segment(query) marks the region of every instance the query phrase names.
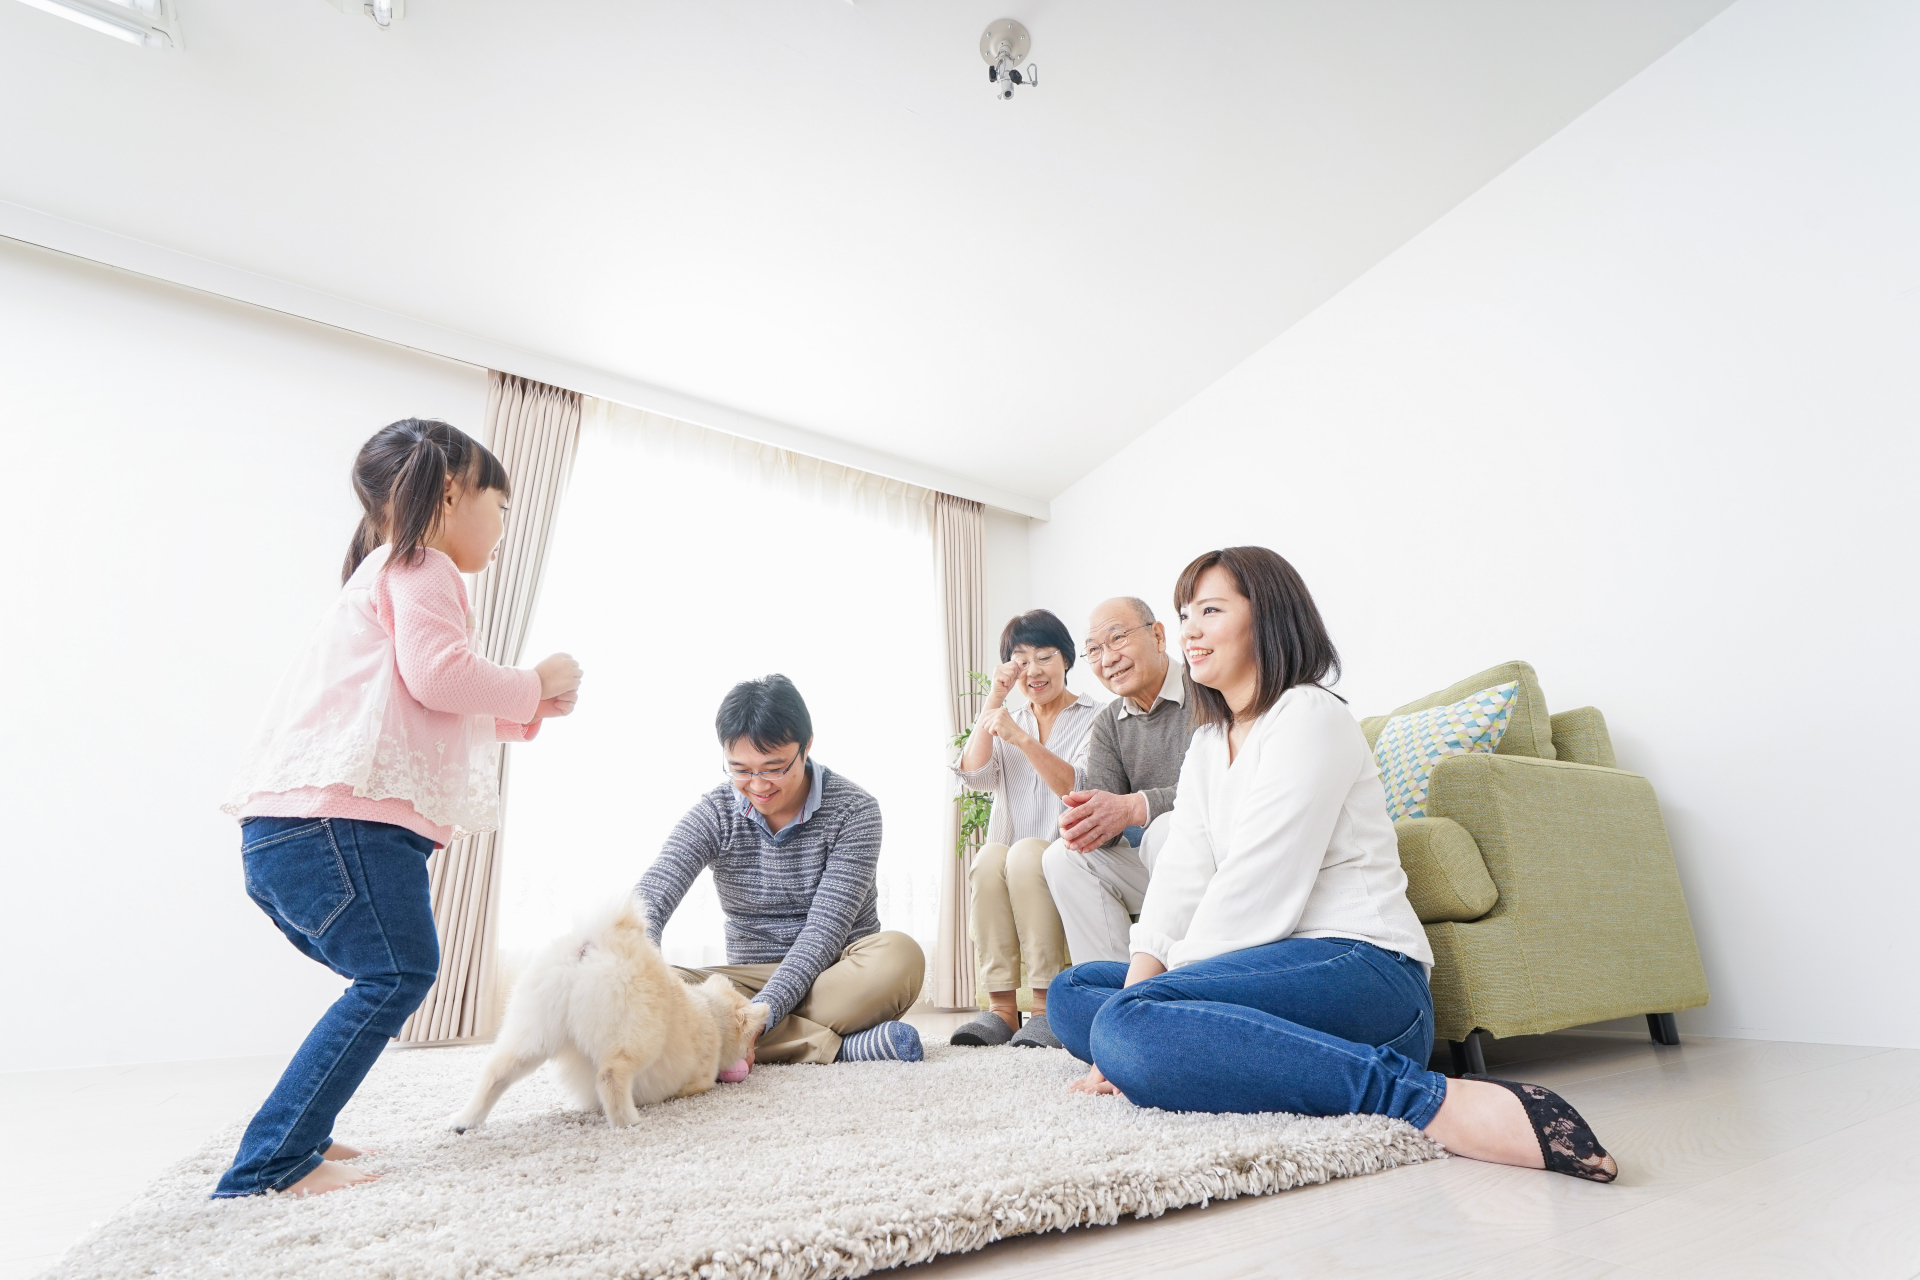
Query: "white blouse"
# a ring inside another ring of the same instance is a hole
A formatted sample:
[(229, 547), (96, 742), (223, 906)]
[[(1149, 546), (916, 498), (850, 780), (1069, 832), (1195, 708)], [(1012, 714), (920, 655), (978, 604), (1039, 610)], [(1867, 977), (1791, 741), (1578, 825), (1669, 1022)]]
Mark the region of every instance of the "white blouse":
[[(984, 843), (1010, 845), (1023, 838), (1038, 838), (1051, 842), (1059, 837), (1058, 819), (1065, 806), (1030, 763), (1023, 752), (994, 737), (989, 758), (979, 769), (969, 771), (953, 766), (954, 774), (966, 789), (995, 793)], [(1083, 694), (1057, 715), (1044, 747), (1079, 773), (1084, 771), (1092, 726), (1101, 708)], [(1009, 709), (1012, 717), (1023, 730), (1039, 739), (1037, 720), (1029, 704)]]
[(1433, 953), (1410, 902), (1378, 770), (1362, 731), (1344, 703), (1318, 686), (1295, 686), (1254, 723), (1230, 767), (1224, 729), (1211, 725), (1196, 731), (1182, 766), (1171, 832), (1156, 861), (1138, 922), (1131, 929), (1130, 950), (1151, 954), (1172, 968), (1293, 937), (1350, 938), (1404, 954), (1430, 967)]

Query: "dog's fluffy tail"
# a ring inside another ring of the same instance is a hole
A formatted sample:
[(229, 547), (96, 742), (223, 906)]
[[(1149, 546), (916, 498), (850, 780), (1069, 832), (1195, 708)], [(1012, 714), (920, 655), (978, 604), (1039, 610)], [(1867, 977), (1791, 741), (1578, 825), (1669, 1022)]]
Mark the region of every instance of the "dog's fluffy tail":
[(609, 934), (618, 929), (627, 928), (637, 929), (644, 934), (647, 930), (649, 919), (647, 903), (636, 894), (629, 894), (584, 913), (576, 920), (575, 935), (581, 942), (604, 944)]

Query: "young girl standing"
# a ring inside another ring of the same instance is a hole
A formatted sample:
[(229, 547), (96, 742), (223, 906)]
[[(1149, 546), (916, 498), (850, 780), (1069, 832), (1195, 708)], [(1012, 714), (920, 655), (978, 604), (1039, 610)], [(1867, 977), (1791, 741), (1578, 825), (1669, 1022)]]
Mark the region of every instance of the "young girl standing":
[(464, 575), (485, 568), (500, 541), (511, 483), (489, 450), (443, 421), (406, 419), (382, 429), (359, 451), (351, 479), (365, 512), (344, 563), (342, 592), (281, 684), (226, 811), (240, 818), (246, 891), (297, 949), (352, 982), (307, 1037), (247, 1129), (215, 1198), (277, 1192), (317, 1194), (376, 1178), (345, 1163), (364, 1154), (332, 1139), (333, 1120), (435, 980), (440, 955), (429, 897), (427, 859), (435, 847), (496, 827), (498, 802), (496, 741), (533, 739), (542, 719), (571, 712), (582, 672), (571, 656), (555, 653), (530, 670), (498, 666), (475, 653)]

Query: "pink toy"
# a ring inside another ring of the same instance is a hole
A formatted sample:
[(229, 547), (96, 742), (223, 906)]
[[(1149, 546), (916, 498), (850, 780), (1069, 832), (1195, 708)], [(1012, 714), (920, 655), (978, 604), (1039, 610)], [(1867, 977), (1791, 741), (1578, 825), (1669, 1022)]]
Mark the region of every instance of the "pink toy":
[(744, 1057), (732, 1065), (719, 1072), (716, 1080), (727, 1083), (739, 1083), (747, 1079), (750, 1071), (750, 1065)]

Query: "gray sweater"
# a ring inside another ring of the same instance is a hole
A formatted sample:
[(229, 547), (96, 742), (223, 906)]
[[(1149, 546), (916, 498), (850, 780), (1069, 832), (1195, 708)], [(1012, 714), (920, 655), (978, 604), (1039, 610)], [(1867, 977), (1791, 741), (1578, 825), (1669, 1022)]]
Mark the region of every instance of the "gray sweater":
[(722, 783), (701, 798), (677, 825), (634, 891), (647, 903), (649, 933), (657, 946), (665, 924), (703, 868), (712, 868), (717, 895), (724, 911), (728, 961), (732, 964), (778, 963), (778, 967), (757, 1000), (770, 1006), (769, 1028), (785, 1017), (807, 995), (819, 974), (838, 960), (848, 944), (879, 931), (875, 879), (883, 826), (878, 801), (854, 783), (815, 761), (809, 767), (821, 773), (819, 808), (772, 837), (755, 821), (730, 783)]
[[(1086, 763), (1076, 780), (1077, 789), (1105, 791), (1121, 795), (1142, 792), (1146, 799), (1149, 821), (1173, 809), (1179, 775), (1192, 733), (1189, 708), (1192, 687), (1182, 683), (1183, 701), (1162, 695), (1149, 712), (1142, 713), (1128, 699), (1116, 698), (1103, 707), (1092, 727)], [(1184, 667), (1175, 664), (1167, 679), (1187, 681)]]

